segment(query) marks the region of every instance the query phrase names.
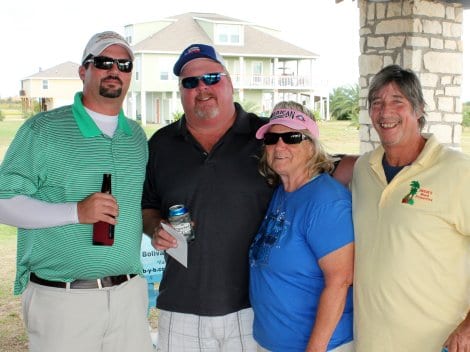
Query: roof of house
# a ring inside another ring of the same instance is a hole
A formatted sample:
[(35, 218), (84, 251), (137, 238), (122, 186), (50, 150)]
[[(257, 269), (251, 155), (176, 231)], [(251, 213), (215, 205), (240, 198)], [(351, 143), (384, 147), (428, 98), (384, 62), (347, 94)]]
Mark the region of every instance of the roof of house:
[(79, 64), (69, 61), (68, 61), (55, 66), (44, 70), (40, 70), (40, 71), (25, 78), (26, 79), (52, 79), (57, 78), (64, 79), (71, 78), (71, 79), (75, 78), (79, 79), (78, 70)]
[[(317, 54), (292, 44), (266, 32), (276, 31), (241, 20), (214, 13), (204, 13), (190, 12), (168, 18), (164, 21), (170, 21), (169, 25), (133, 46), (134, 53), (154, 53), (179, 55), (184, 48), (193, 43), (201, 43), (213, 45), (221, 55), (227, 57), (232, 56), (294, 58), (318, 58)], [(244, 46), (224, 45), (214, 45), (211, 39), (198, 22), (200, 20), (208, 22), (239, 24), (245, 25)], [(23, 79), (68, 79), (79, 78), (78, 73), (79, 64), (68, 61), (33, 74)]]
[[(213, 45), (222, 56), (276, 57), (301, 58), (318, 58), (317, 54), (292, 44), (268, 33), (262, 27), (237, 19), (213, 13), (200, 13), (190, 12), (168, 18), (167, 20), (174, 20), (169, 25), (145, 39), (137, 43), (132, 47), (135, 53), (143, 53), (150, 52), (159, 53), (180, 54), (182, 50), (191, 44), (196, 43), (208, 44)], [(198, 22), (199, 19), (208, 22), (243, 24), (245, 28), (244, 41), (244, 46), (226, 45), (214, 45), (211, 39)]]

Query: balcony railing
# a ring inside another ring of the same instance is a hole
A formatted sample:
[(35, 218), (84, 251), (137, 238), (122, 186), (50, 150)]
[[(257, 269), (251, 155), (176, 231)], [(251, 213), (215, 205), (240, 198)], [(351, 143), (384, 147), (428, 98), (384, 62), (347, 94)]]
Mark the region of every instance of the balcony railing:
[(318, 91), (327, 91), (327, 87), (326, 82), (319, 81), (312, 82), (312, 78), (305, 76), (284, 76), (274, 75), (270, 76), (262, 75), (248, 75), (242, 76), (238, 74), (231, 75), (234, 87), (238, 89), (242, 88), (245, 89), (282, 89)]

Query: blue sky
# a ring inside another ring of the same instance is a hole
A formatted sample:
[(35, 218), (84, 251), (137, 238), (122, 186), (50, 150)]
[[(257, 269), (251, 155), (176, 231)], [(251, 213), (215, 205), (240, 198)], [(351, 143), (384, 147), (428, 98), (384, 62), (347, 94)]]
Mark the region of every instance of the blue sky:
[[(15, 96), (20, 91), (20, 80), (37, 72), (39, 68), (46, 69), (66, 61), (79, 62), (83, 48), (88, 40), (94, 33), (105, 30), (114, 30), (123, 34), (123, 25), (154, 20), (187, 12), (213, 12), (280, 30), (284, 39), (320, 55), (320, 64), (325, 75), (322, 79), (327, 79), (330, 87), (357, 83), (358, 75), (357, 63), (359, 52), (359, 12), (357, 8), (357, 1), (345, 0), (337, 5), (334, 0), (291, 0), (283, 3), (270, 0), (176, 0), (171, 1), (127, 0), (80, 2), (69, 2), (60, 0), (24, 1), (4, 1), (0, 7), (0, 23), (2, 27), (2, 55), (0, 55), (0, 97)], [(469, 67), (464, 66), (464, 89), (461, 100), (470, 100), (470, 53), (464, 53), (464, 60)], [(470, 36), (464, 32), (464, 47), (470, 48)], [(465, 10), (466, 22), (470, 25), (470, 10)]]

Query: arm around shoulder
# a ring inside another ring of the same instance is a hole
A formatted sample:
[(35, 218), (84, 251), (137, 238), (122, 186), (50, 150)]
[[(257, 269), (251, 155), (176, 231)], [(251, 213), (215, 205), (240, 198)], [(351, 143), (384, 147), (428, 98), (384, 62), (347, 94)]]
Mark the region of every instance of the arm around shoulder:
[(352, 179), (353, 172), (355, 163), (359, 156), (360, 155), (344, 155), (341, 159), (334, 171), (332, 175), (334, 178), (347, 187), (348, 187)]

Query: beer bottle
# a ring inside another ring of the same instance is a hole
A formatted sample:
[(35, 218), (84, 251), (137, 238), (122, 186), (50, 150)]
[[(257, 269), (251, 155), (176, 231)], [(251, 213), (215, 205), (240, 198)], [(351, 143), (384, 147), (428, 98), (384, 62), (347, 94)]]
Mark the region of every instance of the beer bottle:
[[(99, 221), (93, 224), (93, 245), (102, 245), (109, 246), (113, 245), (114, 241), (114, 225), (101, 221)], [(111, 194), (111, 174), (103, 173), (103, 179), (102, 183), (101, 192)]]

